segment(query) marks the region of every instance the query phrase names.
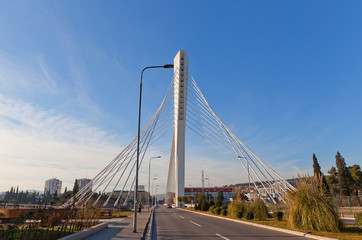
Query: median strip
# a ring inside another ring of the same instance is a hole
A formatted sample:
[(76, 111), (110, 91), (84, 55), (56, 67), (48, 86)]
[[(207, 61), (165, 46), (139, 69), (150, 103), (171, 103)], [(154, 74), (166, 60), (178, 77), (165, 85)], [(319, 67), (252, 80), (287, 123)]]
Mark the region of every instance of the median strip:
[(190, 220), (189, 219), (190, 222), (200, 227), (203, 227), (201, 225)]

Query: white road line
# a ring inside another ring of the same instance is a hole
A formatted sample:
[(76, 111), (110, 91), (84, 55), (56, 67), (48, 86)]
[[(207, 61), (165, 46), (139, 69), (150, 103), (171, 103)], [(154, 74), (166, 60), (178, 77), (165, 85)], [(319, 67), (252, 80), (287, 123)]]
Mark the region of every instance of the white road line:
[(184, 219), (184, 217), (180, 215), (179, 216), (179, 217)]
[(190, 222), (200, 227), (203, 227), (201, 225), (190, 220), (189, 219)]
[(223, 236), (217, 233), (214, 234), (221, 238), (226, 240), (230, 240), (230, 239)]

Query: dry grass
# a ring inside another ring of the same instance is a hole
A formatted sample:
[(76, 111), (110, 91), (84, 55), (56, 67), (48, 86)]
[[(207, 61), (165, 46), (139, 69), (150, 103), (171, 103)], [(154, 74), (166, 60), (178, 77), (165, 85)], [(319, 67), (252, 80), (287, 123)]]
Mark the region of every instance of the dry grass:
[(287, 210), (286, 219), (290, 227), (296, 229), (306, 231), (317, 231), (340, 232), (342, 228), (342, 223), (338, 215), (336, 207), (329, 196), (324, 191), (322, 187), (316, 187), (317, 184), (322, 184), (314, 181), (314, 189), (311, 185), (311, 178), (307, 177), (301, 178), (298, 179), (303, 179), (298, 184), (297, 190), (289, 192), (287, 196)]

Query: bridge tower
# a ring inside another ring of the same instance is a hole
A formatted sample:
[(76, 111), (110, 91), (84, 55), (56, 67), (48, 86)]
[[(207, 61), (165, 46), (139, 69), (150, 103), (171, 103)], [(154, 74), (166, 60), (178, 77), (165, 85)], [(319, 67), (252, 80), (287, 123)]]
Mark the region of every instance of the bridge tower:
[(186, 110), (187, 87), (188, 71), (189, 60), (186, 51), (180, 50), (174, 58), (174, 125), (169, 168), (166, 195), (174, 199), (175, 206), (178, 207), (179, 205), (178, 197), (184, 196), (185, 178), (185, 132)]

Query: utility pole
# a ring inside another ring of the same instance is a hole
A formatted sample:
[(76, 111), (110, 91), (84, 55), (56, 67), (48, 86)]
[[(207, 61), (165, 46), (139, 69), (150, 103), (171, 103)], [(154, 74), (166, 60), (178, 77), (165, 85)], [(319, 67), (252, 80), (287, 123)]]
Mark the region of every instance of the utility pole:
[(204, 170), (202, 170), (202, 194), (204, 197)]

